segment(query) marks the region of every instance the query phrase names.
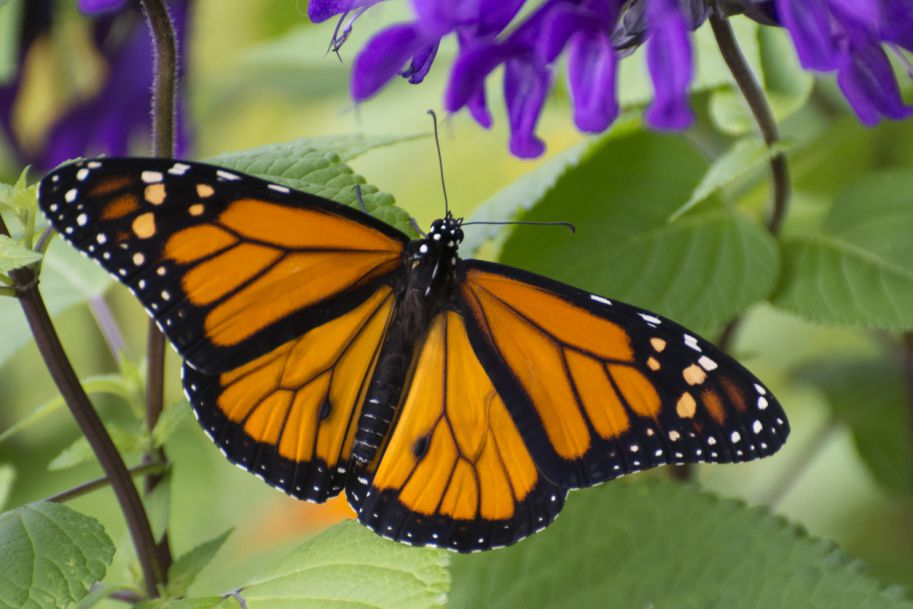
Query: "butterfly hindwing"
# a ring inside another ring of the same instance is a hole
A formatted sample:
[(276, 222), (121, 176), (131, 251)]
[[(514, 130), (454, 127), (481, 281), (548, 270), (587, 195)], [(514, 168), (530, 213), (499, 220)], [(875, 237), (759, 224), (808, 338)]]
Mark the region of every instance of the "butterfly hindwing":
[(434, 545), (465, 552), (509, 545), (547, 526), (563, 507), (566, 491), (551, 484), (541, 475), (508, 410), (486, 374), (469, 343), (463, 316), (458, 312), (446, 309), (435, 317), (422, 344), (389, 439), (370, 471), (354, 471), (346, 493), (361, 522), (385, 537), (417, 545)]
[(101, 159), (74, 163), (58, 169), (42, 181), (39, 198), (41, 208), (64, 237), (131, 288), (190, 366), (210, 373), (232, 369), (357, 306), (397, 269), (407, 237), (392, 227), (338, 203), (205, 164), (159, 159)]
[(537, 275), (501, 265), (470, 260), (459, 271), (471, 342), (510, 412), (542, 473), (553, 483), (570, 488), (585, 487), (629, 473), (668, 463), (748, 461), (774, 453), (786, 439), (789, 429), (780, 405), (760, 382), (733, 359), (675, 323), (628, 305), (602, 298)]
[(183, 372), (184, 385), (198, 420), (229, 460), (259, 476), (275, 487), (298, 498), (321, 502), (339, 493), (347, 476), (352, 445), (366, 389), (394, 309), (394, 301), (390, 287), (382, 286), (363, 303), (351, 311), (315, 329), (236, 369), (219, 374), (206, 374), (185, 365)]

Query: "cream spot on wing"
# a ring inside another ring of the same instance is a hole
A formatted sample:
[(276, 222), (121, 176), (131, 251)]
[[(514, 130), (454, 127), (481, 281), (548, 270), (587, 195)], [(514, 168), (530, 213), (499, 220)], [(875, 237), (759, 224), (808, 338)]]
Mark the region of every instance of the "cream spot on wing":
[(682, 418), (692, 418), (696, 412), (696, 401), (690, 393), (684, 392), (676, 403), (676, 413)]

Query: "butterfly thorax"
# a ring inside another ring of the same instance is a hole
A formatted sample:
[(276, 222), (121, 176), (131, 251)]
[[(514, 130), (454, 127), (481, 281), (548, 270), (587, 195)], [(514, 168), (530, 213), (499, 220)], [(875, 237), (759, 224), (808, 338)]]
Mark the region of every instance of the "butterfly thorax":
[(455, 268), (458, 262), (458, 247), (463, 238), (461, 220), (449, 214), (442, 219), (436, 220), (425, 237), (410, 242), (404, 250), (403, 279), (397, 282), (397, 306), (365, 398), (362, 414), (353, 450), (353, 458), (362, 464), (371, 462), (377, 454), (382, 438), (386, 437), (393, 421), (417, 353), (415, 346), (421, 344), (435, 314), (450, 301), (451, 292), (457, 285)]

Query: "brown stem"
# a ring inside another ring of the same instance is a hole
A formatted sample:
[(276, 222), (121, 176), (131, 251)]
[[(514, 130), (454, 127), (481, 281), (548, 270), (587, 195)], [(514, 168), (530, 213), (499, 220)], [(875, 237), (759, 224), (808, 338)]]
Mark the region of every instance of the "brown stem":
[[(10, 276), (16, 284), (20, 303), (45, 364), (78, 425), (94, 452), (114, 490), (128, 526), (142, 571), (147, 594), (151, 597), (157, 597), (157, 587), (162, 571), (158, 562), (150, 524), (142, 502), (125, 464), (103, 424), (84, 391), (74, 370), (66, 355), (37, 287), (37, 278), (30, 268), (23, 268), (10, 271)], [(0, 234), (10, 236), (7, 227), (0, 217)]]
[[(109, 485), (111, 481), (106, 477), (102, 477), (85, 483), (49, 497), (44, 501), (62, 503), (76, 498)], [(133, 467), (128, 470), (132, 477), (149, 473), (159, 473), (164, 471), (164, 465), (160, 463), (150, 463)]]
[[(174, 155), (175, 112), (176, 101), (178, 57), (177, 41), (173, 23), (162, 0), (140, 0), (154, 44), (154, 77), (152, 103), (152, 155), (158, 157), (170, 157)], [(147, 336), (146, 415), (146, 426), (151, 434), (164, 408), (164, 378), (165, 338), (154, 321), (150, 319)], [(167, 571), (172, 559), (167, 532), (157, 546), (160, 561)], [(161, 481), (160, 474), (153, 474), (146, 477), (144, 488), (148, 495)], [(143, 457), (143, 462), (165, 461), (166, 457), (162, 449), (158, 448)]]
[[(720, 51), (753, 115), (763, 138), (769, 147), (780, 141), (777, 125), (764, 93), (740, 49), (728, 20), (713, 12), (710, 17), (710, 23)], [(776, 237), (780, 232), (790, 196), (790, 180), (786, 156), (781, 152), (770, 158), (770, 166), (773, 182), (773, 195), (772, 210), (767, 223), (768, 230)]]

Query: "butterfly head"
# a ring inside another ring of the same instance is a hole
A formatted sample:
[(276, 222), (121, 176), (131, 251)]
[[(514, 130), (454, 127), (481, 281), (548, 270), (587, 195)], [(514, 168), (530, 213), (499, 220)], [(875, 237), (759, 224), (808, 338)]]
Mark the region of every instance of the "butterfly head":
[(434, 221), (431, 226), (426, 237), (426, 241), (442, 245), (449, 250), (455, 255), (460, 244), (463, 240), (464, 236), (461, 226), (463, 218), (455, 218), (448, 212), (445, 217)]

